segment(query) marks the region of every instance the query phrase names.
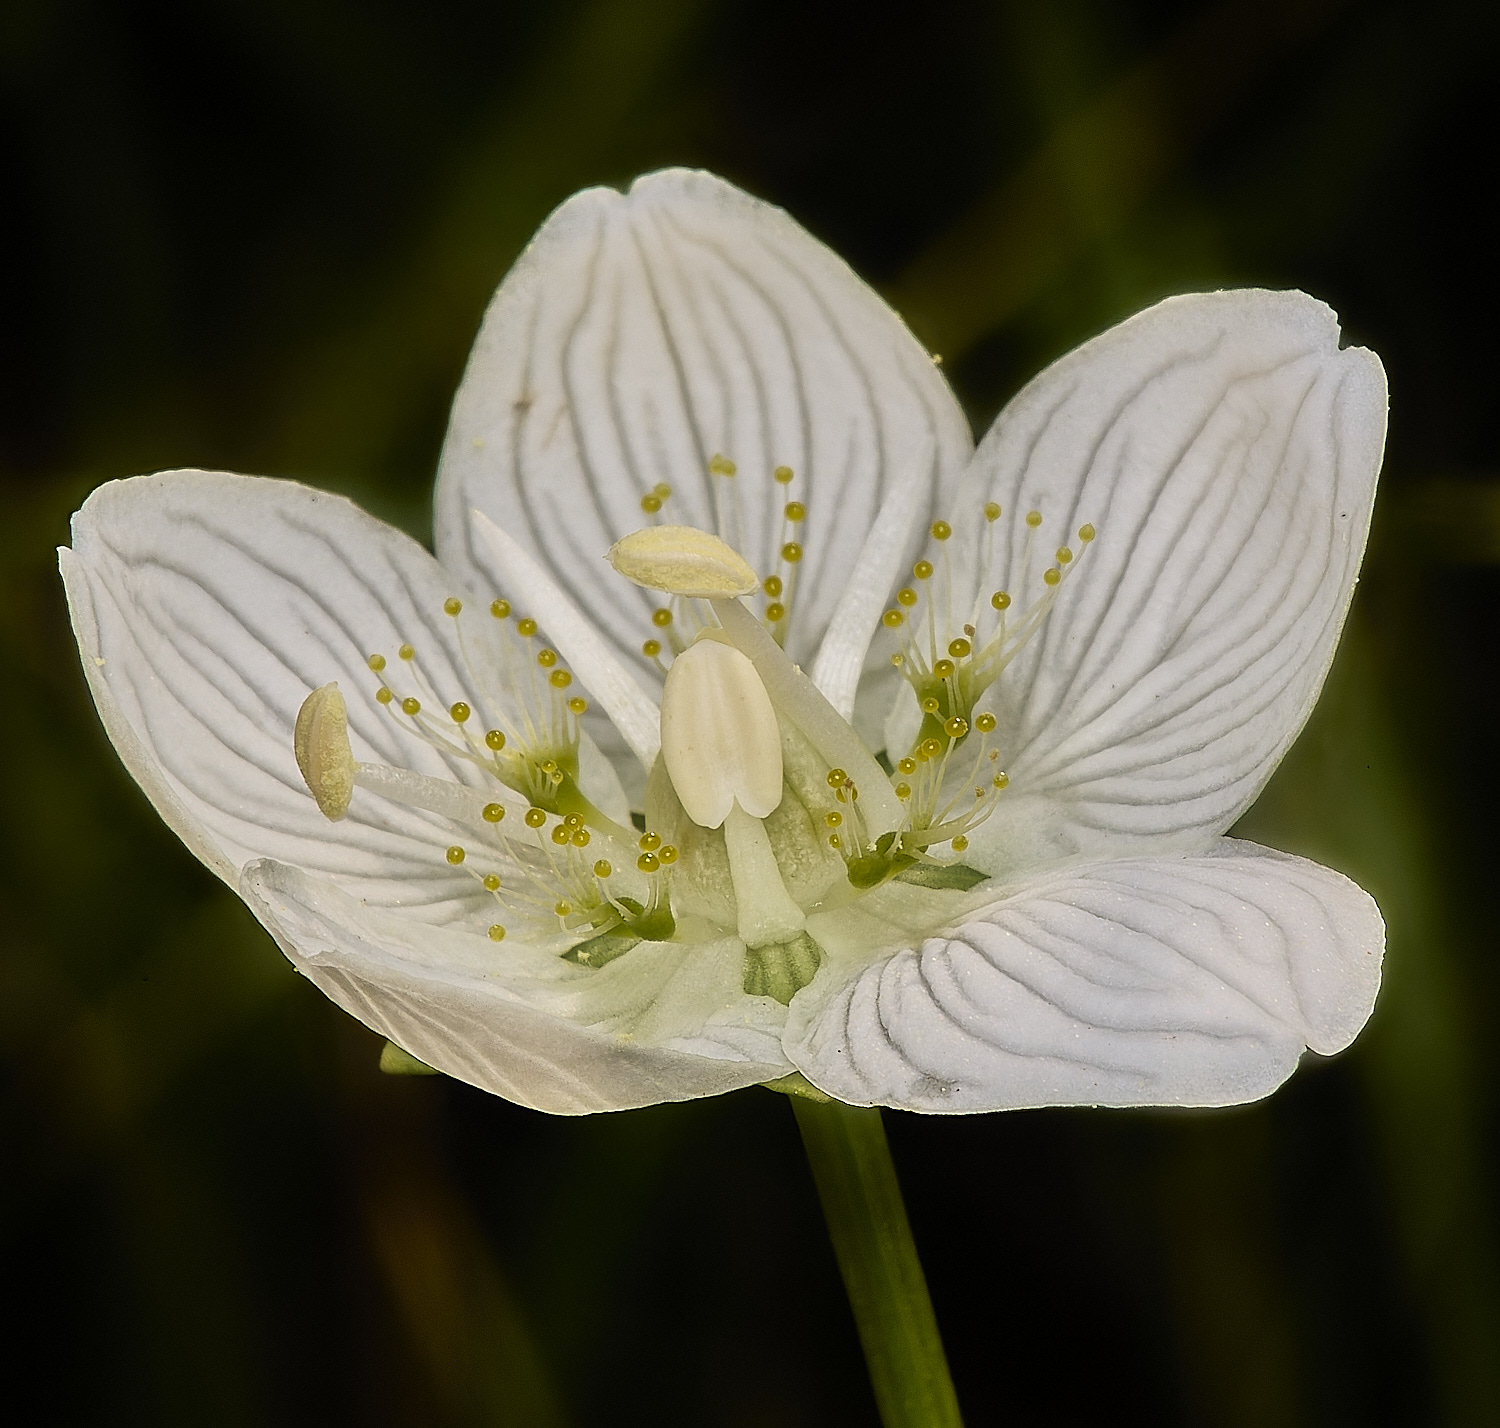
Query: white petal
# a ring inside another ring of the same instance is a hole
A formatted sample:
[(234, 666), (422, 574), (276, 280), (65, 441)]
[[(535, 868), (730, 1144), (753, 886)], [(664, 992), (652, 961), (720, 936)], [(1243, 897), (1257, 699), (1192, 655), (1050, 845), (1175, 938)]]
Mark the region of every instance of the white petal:
[[(720, 947), (640, 946), (597, 973), (464, 932), (423, 925), (395, 913), (365, 907), (335, 887), (271, 860), (248, 866), (241, 893), (296, 967), (344, 1009), (427, 1064), (519, 1104), (558, 1114), (582, 1114), (713, 1095), (787, 1074), (772, 1027), (755, 1022), (764, 999), (738, 998), (744, 1009), (728, 1026), (690, 1011), (738, 990), (744, 948), (732, 941)], [(657, 953), (649, 968), (633, 959)]]
[(1307, 861), (1223, 839), (1202, 857), (1117, 859), (1058, 871), (1026, 882), (948, 936), (937, 936), (853, 972), (830, 963), (792, 1004), (786, 1037), (787, 1054), (809, 1079), (841, 1100), (929, 1111), (963, 1112), (1051, 1105), (1225, 1105), (1263, 1097), (1292, 1072), (1305, 1045), (1326, 1055), (1344, 1048), (1367, 1020), (1378, 988), (1385, 929), (1372, 899), (1347, 879)]
[(354, 757), (477, 785), (473, 767), (445, 759), (405, 732), (372, 699), (380, 681), (365, 665), (370, 652), (386, 652), (394, 685), (404, 676), (395, 651), (404, 640), (417, 647), (419, 668), (445, 701), (476, 698), (465, 683), (452, 620), (441, 608), (451, 588), (433, 558), (413, 541), (342, 500), (292, 483), (189, 470), (111, 483), (94, 492), (74, 519), (74, 546), (59, 553), (85, 673), (116, 749), (163, 816), (194, 852), (233, 887), (245, 862), (268, 855), (337, 877), (376, 903), (400, 903), (415, 915), (441, 921), (465, 917), (484, 896), (442, 857), (453, 826), (436, 815), (400, 807), (357, 787), (347, 818), (332, 824), (319, 812), (298, 771), (292, 743), (296, 712), (309, 691), (337, 680), (346, 698)]
[[(1030, 859), (1118, 847), (1121, 839), (1182, 841), (1222, 832), (1249, 805), (1310, 713), (1333, 655), (1365, 544), (1387, 417), (1384, 374), (1373, 353), (1340, 347), (1336, 315), (1304, 294), (1244, 291), (1169, 299), (1089, 343), (1044, 372), (1007, 407), (981, 446), (965, 485), (964, 519), (954, 518), (959, 590), (975, 593), (987, 614), (989, 591), (1008, 588), (1019, 608), (1042, 587), (1039, 574), (1060, 544), (1079, 552), (1078, 527), (1091, 522), (1099, 533), (1071, 569), (1043, 629), (995, 685), (992, 701), (1012, 791), (976, 842), (996, 868)], [(977, 509), (991, 498), (1004, 507), (995, 556), (985, 569)], [(1027, 576), (1027, 526), (1018, 518), (1031, 507), (1043, 514)]]
[[(673, 487), (661, 519), (724, 534), (762, 575), (774, 569), (788, 495), (809, 508), (798, 537), (805, 549), (787, 640), (793, 659), (810, 664), (885, 493), (917, 463), (924, 463), (921, 526), (950, 496), (971, 446), (967, 425), (942, 377), (896, 315), (841, 261), (785, 215), (708, 174), (672, 169), (638, 180), (626, 195), (600, 188), (577, 194), (551, 216), (501, 286), (487, 314), (454, 407), (436, 494), (436, 543), (445, 567), (466, 571), (478, 589), (492, 589), (497, 571), (472, 539), (468, 512), (477, 507), (542, 559), (628, 659), (636, 662), (655, 599), (616, 576), (601, 558), (617, 539), (644, 524), (640, 498), (660, 481)], [(718, 531), (714, 490), (729, 484), (705, 469), (717, 453), (737, 463), (743, 530)], [(797, 473), (789, 488), (768, 479), (778, 464)], [(903, 560), (915, 557), (915, 532)]]

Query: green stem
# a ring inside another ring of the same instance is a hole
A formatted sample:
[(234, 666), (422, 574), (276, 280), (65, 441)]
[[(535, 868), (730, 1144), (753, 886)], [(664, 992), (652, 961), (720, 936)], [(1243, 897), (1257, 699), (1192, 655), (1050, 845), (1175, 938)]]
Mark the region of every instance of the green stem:
[(962, 1421), (920, 1261), (915, 1247), (878, 1108), (862, 1108), (791, 1095), (792, 1102), (859, 1333), (881, 1419), (886, 1428), (962, 1428)]

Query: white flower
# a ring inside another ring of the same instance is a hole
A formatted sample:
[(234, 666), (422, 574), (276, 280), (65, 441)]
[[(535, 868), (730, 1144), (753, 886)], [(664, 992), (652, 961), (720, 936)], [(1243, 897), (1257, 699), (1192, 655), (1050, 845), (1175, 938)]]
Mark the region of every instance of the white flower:
[(1013, 399), (976, 452), (950, 389), (895, 313), (787, 216), (704, 174), (672, 171), (575, 196), (551, 217), (496, 294), (456, 401), (436, 492), (438, 559), (342, 499), (284, 482), (184, 470), (109, 484), (91, 495), (60, 558), (84, 666), (106, 727), (128, 768), (191, 850), (241, 894), (299, 969), (351, 1013), (431, 1065), (528, 1106), (575, 1113), (706, 1095), (799, 1072), (834, 1097), (932, 1112), (1053, 1104), (1226, 1104), (1267, 1094), (1306, 1049), (1339, 1051), (1367, 1020), (1378, 985), (1384, 928), (1371, 898), (1333, 871), (1221, 836), (1257, 795), (1314, 705), (1348, 607), (1368, 527), (1387, 411), (1382, 370), (1370, 352), (1339, 348), (1335, 315), (1301, 293), (1227, 292), (1169, 299), (1062, 358)]

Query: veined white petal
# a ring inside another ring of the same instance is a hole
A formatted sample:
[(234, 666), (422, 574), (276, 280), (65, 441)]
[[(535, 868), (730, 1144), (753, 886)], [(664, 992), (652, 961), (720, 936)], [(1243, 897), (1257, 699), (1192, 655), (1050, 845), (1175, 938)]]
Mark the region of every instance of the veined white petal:
[(1326, 1054), (1345, 1048), (1370, 1015), (1379, 981), (1385, 930), (1372, 899), (1344, 877), (1309, 862), (1232, 840), (1221, 840), (1199, 857), (1115, 859), (1062, 869), (1024, 883), (958, 928), (859, 969), (831, 962), (793, 1002), (785, 1040), (789, 1057), (814, 1084), (847, 1102), (960, 1112), (1052, 1105), (1225, 1105), (1263, 1097), (1292, 1072), (1305, 1046)]
[(789, 1070), (760, 1000), (741, 996), (733, 1020), (704, 1015), (706, 1004), (718, 1011), (734, 996), (744, 951), (735, 940), (721, 946), (643, 945), (597, 973), (464, 931), (426, 925), (397, 913), (364, 906), (329, 882), (268, 859), (247, 866), (240, 892), (295, 966), (344, 1009), (424, 1062), (519, 1104), (561, 1115), (617, 1110), (720, 1093), (783, 1075)]
[[(988, 565), (978, 521), (954, 522), (955, 581), (961, 606), (1006, 588), (1020, 607), (1061, 545), (1078, 556), (1042, 629), (995, 685), (991, 699), (1012, 791), (974, 841), (996, 869), (1030, 858), (1119, 848), (1122, 839), (1181, 842), (1222, 832), (1250, 804), (1309, 714), (1331, 661), (1365, 545), (1385, 431), (1386, 389), (1379, 361), (1364, 349), (1340, 349), (1337, 319), (1326, 306), (1301, 294), (1245, 291), (1172, 298), (1127, 321), (1054, 364), (1012, 400), (980, 447), (964, 487), (964, 510), (997, 500), (1006, 512)], [(1034, 537), (1019, 516), (1030, 508), (1044, 517)], [(1098, 530), (1085, 551), (1076, 536), (1084, 522)]]
[[(923, 521), (945, 509), (972, 444), (965, 421), (942, 376), (896, 315), (840, 260), (786, 215), (709, 174), (672, 169), (637, 180), (627, 194), (596, 188), (576, 195), (554, 212), (500, 287), (486, 317), (455, 403), (436, 493), (436, 543), (444, 567), (483, 579), (468, 513), (477, 506), (543, 561), (629, 661), (635, 659), (654, 603), (648, 592), (623, 589), (599, 558), (617, 539), (642, 524), (640, 499), (662, 481), (673, 488), (662, 519), (723, 534), (763, 575), (774, 569), (788, 494), (808, 507), (798, 538), (805, 550), (786, 641), (794, 660), (810, 662), (850, 576), (865, 535), (891, 486), (922, 462)], [(721, 453), (739, 467), (740, 530), (718, 530), (716, 492), (727, 479), (708, 475), (707, 464)], [(791, 488), (767, 479), (780, 464), (796, 472)], [(915, 535), (902, 560), (915, 559)]]
[(659, 749), (658, 700), (647, 693), (610, 644), (604, 640), (546, 568), (480, 510), (471, 513), (478, 541), (477, 553), (506, 593), (523, 591), (542, 613), (540, 624), (618, 730), (643, 767), (648, 773)]
[(440, 921), (467, 917), (477, 897), (475, 883), (446, 865), (442, 849), (453, 840), (445, 819), (356, 791), (346, 819), (328, 823), (304, 785), (292, 749), (296, 715), (308, 692), (337, 680), (346, 697), (354, 757), (478, 787), (478, 772), (408, 736), (372, 699), (379, 682), (365, 658), (409, 641), (417, 648), (422, 672), (446, 700), (475, 697), (465, 686), (451, 619), (441, 607), (451, 588), (433, 558), (414, 542), (340, 498), (287, 482), (186, 470), (110, 483), (95, 491), (73, 520), (74, 545), (59, 556), (85, 672), (115, 748), (164, 818), (198, 856), (234, 887), (245, 862), (268, 855), (338, 878), (376, 904), (401, 904), (415, 916)]

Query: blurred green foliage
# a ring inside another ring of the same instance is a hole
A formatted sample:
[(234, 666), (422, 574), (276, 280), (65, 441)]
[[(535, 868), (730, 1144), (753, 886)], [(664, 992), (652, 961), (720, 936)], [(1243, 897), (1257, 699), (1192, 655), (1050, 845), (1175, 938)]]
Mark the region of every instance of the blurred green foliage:
[(1485, 203), (1494, 178), (1497, 13), (1491, 4), (933, 0), (930, 4), (581, 0), (521, 7), (468, 0), (12, 0), (0, 10), (0, 144), (5, 310), (0, 358), (0, 630), (6, 657), (0, 1004), (0, 1269), (14, 1312), (7, 1377), (27, 1421), (165, 1424), (864, 1424), (874, 1410), (788, 1107), (766, 1091), (585, 1121), (550, 1121), (444, 1080), (380, 1077), (377, 1041), (299, 981), (241, 906), (175, 843), (119, 768), (83, 692), (50, 553), (87, 490), (113, 475), (192, 464), (302, 477), (347, 492), (420, 535), (447, 404), (488, 294), (535, 225), (571, 190), (675, 161), (707, 165), (786, 206), (884, 288), (951, 373), (978, 427), (1048, 358), (1164, 293), (1225, 284), (1300, 286), (1329, 300), (1392, 375), (1392, 441), (1366, 578), (1323, 704), (1241, 833), (1339, 866), (1377, 894), (1391, 928), (1386, 984), (1372, 1025), (1348, 1055), (1305, 1067), (1268, 1103), (1221, 1114), (1036, 1113), (954, 1120), (887, 1119), (969, 1424), (1489, 1424), (1500, 1402), (1495, 917), (1500, 481), (1495, 424), (1497, 283)]

